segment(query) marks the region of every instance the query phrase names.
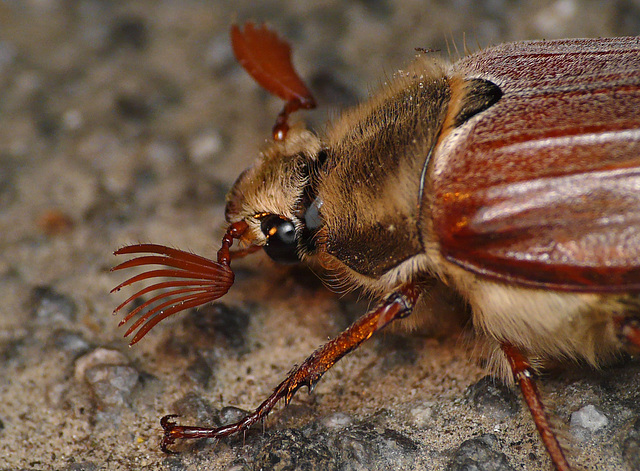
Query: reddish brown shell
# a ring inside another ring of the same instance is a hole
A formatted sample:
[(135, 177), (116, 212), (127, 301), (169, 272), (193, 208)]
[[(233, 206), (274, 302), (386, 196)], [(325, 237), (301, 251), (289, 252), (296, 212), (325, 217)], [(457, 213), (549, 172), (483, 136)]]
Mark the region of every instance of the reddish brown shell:
[(597, 292), (640, 291), (640, 38), (598, 39), (525, 42), (504, 45), (477, 53), (459, 62), (455, 68), (464, 77), (491, 80), (505, 93), (497, 103), (447, 136), (434, 159), (432, 173), (434, 192), (433, 221), (443, 255), (450, 261), (481, 275), (518, 284), (572, 291)]

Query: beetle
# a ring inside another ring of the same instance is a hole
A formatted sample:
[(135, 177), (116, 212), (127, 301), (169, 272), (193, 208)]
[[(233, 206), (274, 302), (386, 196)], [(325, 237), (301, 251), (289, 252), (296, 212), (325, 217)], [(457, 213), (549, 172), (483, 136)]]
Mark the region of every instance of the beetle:
[[(312, 389), (332, 365), (388, 324), (408, 316), (425, 297), (436, 278), (461, 295), (470, 310), (474, 331), (492, 351), (491, 372), (518, 384), (554, 466), (561, 471), (571, 468), (552, 429), (535, 382), (535, 373), (548, 365), (576, 360), (602, 366), (622, 351), (640, 349), (640, 51), (639, 37), (517, 42), (484, 49), (449, 65), (424, 54), (372, 97), (332, 122), (323, 136), (288, 122), (291, 112), (315, 107), (315, 100), (292, 66), (290, 46), (267, 27), (249, 23), (231, 30), (232, 47), (239, 62), (262, 87), (286, 101), (273, 129), (273, 139), (254, 165), (242, 173), (228, 194), (225, 217), (229, 225), (215, 260), (156, 244), (139, 244), (120, 248), (115, 254), (137, 255), (112, 270), (152, 265), (164, 266), (129, 278), (112, 291), (144, 280), (168, 277), (136, 292), (115, 309), (115, 313), (145, 294), (155, 293), (123, 318), (121, 325), (142, 314), (125, 332), (136, 343), (164, 318), (223, 296), (234, 283), (231, 260), (262, 249), (277, 262), (303, 261), (322, 266), (343, 284), (356, 287), (380, 299), (380, 303), (293, 369), (258, 408), (237, 423), (216, 428), (176, 425), (171, 414), (162, 418), (164, 452), (178, 439), (225, 436), (243, 431), (266, 416), (280, 399), (287, 403), (301, 386)], [(229, 250), (237, 238), (242, 248)]]

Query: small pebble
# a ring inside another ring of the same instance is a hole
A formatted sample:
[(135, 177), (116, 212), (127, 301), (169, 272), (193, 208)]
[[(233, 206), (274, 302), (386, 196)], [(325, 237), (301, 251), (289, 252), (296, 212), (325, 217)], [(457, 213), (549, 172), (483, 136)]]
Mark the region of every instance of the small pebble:
[(75, 365), (75, 370), (74, 374), (76, 381), (80, 382), (84, 381), (85, 377), (86, 371), (94, 367), (102, 365), (128, 365), (129, 361), (128, 358), (118, 351), (104, 348), (96, 348), (96, 349), (84, 355), (76, 360)]
[(580, 427), (585, 428), (592, 432), (596, 432), (606, 426), (609, 422), (608, 418), (593, 405), (588, 405), (571, 414), (571, 419), (570, 423), (571, 427)]
[(41, 286), (33, 289), (31, 295), (32, 316), (40, 323), (63, 323), (70, 324), (75, 322), (77, 309), (75, 302), (69, 297), (59, 293), (49, 286)]
[(409, 437), (388, 427), (382, 428), (371, 422), (364, 422), (359, 424), (350, 426), (338, 431), (322, 439), (331, 443), (331, 447), (338, 459), (338, 469), (356, 469), (379, 470), (395, 469), (406, 467), (410, 468), (415, 458), (415, 454), (418, 450), (418, 445)]
[(168, 471), (186, 471), (187, 467), (183, 461), (182, 457), (179, 455), (170, 455), (165, 457), (162, 461), (162, 469)]
[(213, 407), (211, 403), (195, 393), (191, 392), (172, 404), (171, 410), (180, 416), (193, 417), (196, 422), (204, 426), (216, 427), (221, 425), (218, 419), (218, 411)]
[(640, 470), (640, 419), (637, 419), (630, 431), (627, 438), (624, 441), (622, 445), (622, 454), (625, 462), (630, 470)]
[(132, 391), (138, 382), (139, 378), (139, 372), (132, 367), (128, 366), (103, 365), (91, 368), (85, 372), (85, 377), (86, 381), (89, 386), (99, 405), (103, 407), (121, 407), (127, 404)]
[(80, 129), (84, 123), (84, 117), (81, 111), (77, 109), (69, 109), (63, 113), (62, 120), (63, 125), (66, 129), (70, 131), (74, 131)]
[(72, 355), (79, 355), (85, 353), (90, 347), (88, 342), (78, 333), (65, 330), (57, 330), (52, 334), (53, 344), (59, 349)]
[(357, 426), (343, 431), (333, 438), (332, 448), (340, 458), (341, 463), (357, 468), (370, 469), (374, 466), (378, 458), (377, 434), (373, 430), (373, 428)]
[(82, 461), (84, 462), (73, 463), (69, 464), (66, 468), (63, 469), (66, 471), (95, 471), (99, 468), (98, 467), (95, 463), (86, 461)]
[(411, 409), (410, 414), (411, 420), (414, 426), (420, 428), (424, 428), (428, 426), (432, 421), (433, 415), (433, 410), (431, 406), (425, 405), (419, 405)]
[(239, 353), (243, 353), (247, 350), (246, 334), (249, 326), (250, 318), (247, 312), (237, 307), (228, 305), (221, 302), (217, 302), (203, 306), (197, 310), (193, 310), (189, 312), (189, 316), (187, 320), (195, 329), (190, 329), (189, 332), (192, 336), (194, 345), (199, 345), (206, 339), (207, 344), (211, 346), (227, 345)]
[(495, 436), (491, 434), (486, 434), (476, 438), (470, 439), (463, 442), (454, 453), (453, 459), (446, 468), (449, 471), (514, 471), (514, 467), (510, 466), (507, 458), (505, 454), (495, 450), (497, 440)]
[(585, 441), (590, 439), (592, 434), (600, 430), (607, 425), (609, 421), (608, 418), (593, 405), (588, 405), (571, 414), (570, 429), (573, 436), (580, 441)]
[(227, 406), (222, 408), (219, 414), (220, 421), (221, 425), (228, 425), (239, 421), (249, 414), (249, 412), (239, 408), (231, 406)]
[(212, 377), (212, 367), (203, 356), (196, 354), (195, 359), (189, 364), (185, 370), (185, 376), (190, 380), (204, 387), (207, 387)]
[(178, 164), (179, 166), (182, 156), (182, 151), (178, 143), (172, 140), (163, 140), (159, 139), (150, 142), (146, 147), (145, 152), (147, 157), (152, 164), (154, 168), (159, 174), (167, 176), (175, 174), (175, 169)]
[(322, 425), (328, 429), (341, 429), (353, 423), (352, 417), (344, 413), (340, 412), (337, 412), (326, 417), (321, 421)]
[(273, 433), (257, 454), (253, 467), (263, 471), (281, 471), (290, 470), (323, 471), (337, 469), (334, 452), (326, 441), (315, 437), (308, 438), (301, 432), (297, 430), (284, 430)]
[(384, 445), (380, 450), (383, 455), (388, 452), (390, 458), (395, 451), (400, 451), (406, 454), (417, 451), (419, 446), (412, 439), (396, 430), (390, 428), (386, 428), (382, 434), (382, 442)]
[(513, 416), (517, 414), (520, 407), (518, 398), (513, 390), (498, 380), (490, 376), (485, 376), (466, 390), (465, 395), (476, 407), (478, 412), (492, 419), (500, 421)]
[(191, 160), (197, 164), (202, 164), (212, 159), (222, 148), (222, 138), (218, 132), (211, 130), (211, 131), (201, 134), (193, 138), (189, 143), (189, 156)]

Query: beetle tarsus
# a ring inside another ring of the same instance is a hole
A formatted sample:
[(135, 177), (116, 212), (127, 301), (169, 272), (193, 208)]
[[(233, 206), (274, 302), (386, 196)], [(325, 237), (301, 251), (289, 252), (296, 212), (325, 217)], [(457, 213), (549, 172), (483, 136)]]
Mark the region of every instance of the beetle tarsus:
[(219, 438), (248, 430), (253, 425), (266, 417), (277, 403), (281, 400), (288, 404), (298, 389), (305, 385), (311, 391), (326, 371), (344, 356), (355, 349), (364, 341), (393, 321), (407, 316), (417, 301), (420, 291), (414, 284), (408, 284), (399, 289), (394, 296), (389, 296), (375, 309), (366, 313), (339, 335), (318, 349), (300, 365), (292, 370), (284, 381), (279, 384), (268, 398), (260, 404), (256, 410), (238, 422), (217, 428), (208, 428), (176, 425), (171, 419), (176, 415), (169, 415), (162, 418), (161, 423), (164, 433), (161, 449), (166, 452), (171, 453), (168, 448), (178, 439), (209, 438)]
[(176, 437), (174, 436), (175, 432), (174, 432), (176, 425), (175, 421), (170, 420), (179, 416), (176, 414), (171, 414), (163, 417), (160, 422), (164, 430), (164, 434), (161, 443), (161, 449), (164, 453), (171, 454), (177, 454), (177, 452), (169, 449), (169, 446), (173, 445)]

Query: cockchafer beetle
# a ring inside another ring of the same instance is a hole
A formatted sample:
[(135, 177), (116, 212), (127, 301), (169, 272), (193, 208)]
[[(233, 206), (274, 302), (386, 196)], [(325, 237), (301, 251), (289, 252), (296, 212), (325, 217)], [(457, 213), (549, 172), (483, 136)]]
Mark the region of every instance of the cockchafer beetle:
[[(281, 398), (287, 403), (302, 385), (311, 389), (334, 363), (391, 322), (409, 315), (437, 278), (459, 293), (468, 305), (474, 330), (492, 349), (491, 372), (518, 384), (556, 469), (571, 469), (549, 422), (534, 380), (535, 370), (551, 363), (577, 360), (603, 366), (620, 351), (640, 348), (640, 49), (639, 37), (518, 42), (484, 49), (451, 65), (423, 55), (364, 103), (347, 112), (330, 124), (324, 137), (287, 123), (290, 112), (315, 106), (314, 99), (291, 65), (289, 45), (266, 27), (247, 23), (243, 29), (233, 26), (231, 36), (235, 57), (262, 87), (286, 101), (273, 129), (273, 141), (253, 166), (241, 174), (227, 197), (226, 218), (229, 225), (215, 261), (179, 250), (152, 244), (131, 245), (117, 250), (116, 254), (144, 254), (118, 265), (114, 270), (149, 265), (164, 265), (128, 279), (113, 290), (156, 277), (170, 278), (139, 290), (115, 309), (116, 313), (138, 297), (161, 290), (122, 319), (121, 325), (142, 313), (125, 334), (136, 332), (132, 345), (164, 318), (223, 296), (234, 282), (230, 260), (262, 249), (277, 262), (311, 261), (324, 267), (343, 283), (382, 298), (381, 303), (297, 366), (256, 410), (237, 423), (217, 428), (176, 425), (169, 415), (162, 419), (164, 451), (177, 439), (225, 436), (246, 430), (265, 416)], [(230, 252), (234, 238), (244, 243), (243, 248)]]

